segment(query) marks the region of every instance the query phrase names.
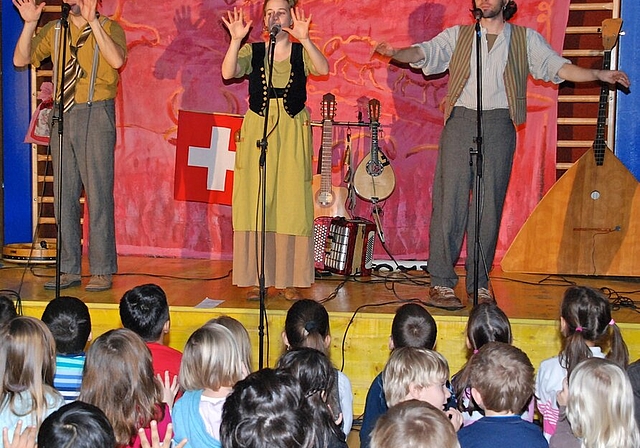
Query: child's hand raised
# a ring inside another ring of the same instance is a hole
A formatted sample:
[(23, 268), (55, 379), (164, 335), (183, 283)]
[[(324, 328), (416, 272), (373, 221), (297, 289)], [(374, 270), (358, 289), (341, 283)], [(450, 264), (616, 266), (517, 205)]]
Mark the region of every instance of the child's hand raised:
[[(160, 442), (160, 439), (157, 426), (157, 422), (153, 419), (150, 423), (151, 439), (151, 444), (149, 441), (145, 433), (144, 428), (140, 428), (138, 432), (140, 439), (142, 448), (158, 448), (171, 447), (171, 441), (173, 433), (172, 424), (168, 424), (163, 442)], [(187, 439), (183, 439), (175, 448), (182, 448), (187, 444)]]
[(22, 433), (22, 421), (20, 420), (17, 424), (14, 431), (13, 437), (11, 442), (8, 441), (8, 427), (3, 427), (3, 448), (36, 448), (36, 443), (35, 441), (37, 433), (37, 428), (34, 426), (28, 426)]

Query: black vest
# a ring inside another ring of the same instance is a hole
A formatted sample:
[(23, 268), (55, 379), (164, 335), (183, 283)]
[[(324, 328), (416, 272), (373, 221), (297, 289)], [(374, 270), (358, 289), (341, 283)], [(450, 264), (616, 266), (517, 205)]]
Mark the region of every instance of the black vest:
[(306, 76), (304, 71), (303, 48), (300, 43), (292, 43), (292, 47), (290, 61), (292, 67), (289, 80), (285, 88), (276, 89), (269, 95), (267, 91), (268, 90), (264, 64), (265, 54), (265, 47), (264, 43), (252, 43), (252, 71), (249, 76), (249, 106), (252, 111), (260, 115), (264, 115), (264, 109), (269, 98), (277, 97), (283, 98), (285, 110), (289, 116), (293, 117), (304, 109), (307, 96), (306, 91)]

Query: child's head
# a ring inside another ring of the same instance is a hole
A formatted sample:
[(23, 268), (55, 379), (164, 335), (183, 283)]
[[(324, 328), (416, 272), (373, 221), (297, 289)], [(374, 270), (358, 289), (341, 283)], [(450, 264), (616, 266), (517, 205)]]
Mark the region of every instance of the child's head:
[(11, 319), (17, 317), (17, 313), (14, 302), (6, 295), (0, 293), (0, 328), (4, 327)]
[(220, 324), (230, 330), (234, 337), (237, 343), (241, 353), (241, 356), (246, 365), (247, 372), (251, 372), (252, 368), (252, 349), (249, 334), (243, 324), (234, 318), (226, 315), (222, 315), (208, 321), (205, 325), (212, 323)]
[(473, 307), (469, 315), (466, 332), (469, 349), (476, 351), (486, 343), (495, 341), (510, 344), (512, 343), (512, 337), (511, 326), (509, 320), (505, 314), (494, 302), (490, 303), (481, 303)]
[(586, 286), (571, 286), (565, 292), (561, 307), (561, 330), (565, 339), (562, 354), (562, 363), (570, 375), (573, 369), (581, 360), (591, 357), (592, 353), (588, 344), (594, 344), (602, 347), (608, 345), (610, 349), (607, 358), (615, 362), (625, 370), (627, 366), (629, 357), (627, 347), (617, 326), (611, 316), (611, 311), (609, 302), (600, 291)]
[(128, 445), (140, 427), (146, 427), (152, 419), (161, 420), (162, 387), (154, 376), (151, 353), (143, 340), (133, 331), (126, 329), (117, 329), (108, 331), (96, 339), (88, 349), (83, 374), (83, 378), (79, 400), (95, 405), (104, 411), (112, 425), (118, 445)]
[(479, 349), (478, 353), (471, 358), (465, 368), (468, 372), (469, 384), (472, 396), (476, 403), (485, 411), (506, 412), (513, 414), (521, 414), (534, 395), (534, 368), (528, 357), (522, 350), (509, 344), (498, 342), (490, 342)]
[(312, 422), (308, 418), (308, 405), (298, 381), (287, 372), (266, 368), (251, 374), (246, 378), (238, 382), (224, 404), (220, 431), (222, 446), (229, 448), (270, 448), (276, 446), (282, 448), (311, 448), (315, 439)]
[(61, 407), (46, 418), (38, 431), (38, 448), (47, 448), (71, 447), (78, 448), (116, 448), (116, 442), (113, 429), (104, 413), (97, 407), (81, 401), (75, 401)]
[(372, 433), (370, 448), (385, 448), (393, 446), (399, 446), (411, 448), (460, 448), (456, 433), (445, 413), (426, 402), (415, 400), (408, 400), (391, 407), (386, 413), (379, 418)]
[(409, 399), (416, 399), (427, 402), (442, 410), (451, 394), (445, 385), (449, 377), (449, 368), (446, 359), (440, 354), (432, 350), (409, 347), (401, 347), (393, 351), (383, 371), (383, 386), (386, 400), (389, 407)]
[(135, 287), (124, 294), (120, 302), (119, 309), (121, 321), (124, 327), (133, 331), (139, 335), (145, 342), (158, 342), (162, 340), (164, 333), (169, 332), (169, 308), (165, 292), (158, 285), (152, 284), (143, 284)]
[(423, 307), (414, 303), (409, 303), (403, 305), (397, 309), (392, 323), (391, 338), (392, 348), (409, 347), (432, 349), (435, 347), (437, 336), (437, 329), (436, 322), (428, 311)]
[(285, 324), (285, 331), (283, 337), (287, 346), (292, 348), (305, 347), (314, 348), (326, 353), (330, 342), (329, 316), (324, 306), (310, 299), (303, 299), (294, 303), (287, 313)]
[(208, 323), (194, 332), (189, 338), (185, 346), (182, 358), (179, 377), (180, 385), (186, 390), (201, 390), (208, 389), (217, 391), (224, 387), (231, 387), (238, 381), (244, 378), (248, 373), (247, 369), (234, 336), (229, 329), (219, 324)]
[(608, 360), (597, 358), (590, 358), (580, 362), (573, 371), (569, 379), (569, 391), (566, 414), (574, 435), (582, 440), (584, 446), (590, 447), (609, 446), (621, 448), (640, 447), (640, 438), (634, 415), (633, 391), (626, 373), (616, 364)]
[(10, 409), (14, 409), (19, 395), (24, 392), (30, 394), (33, 400), (31, 408), (27, 413), (35, 412), (35, 420), (40, 423), (47, 407), (46, 398), (47, 393), (53, 392), (53, 379), (55, 371), (55, 342), (51, 333), (44, 323), (37, 319), (25, 316), (18, 316), (10, 321), (0, 332), (0, 381), (2, 381), (2, 395), (0, 402)]
[(51, 331), (56, 342), (56, 349), (58, 353), (65, 355), (75, 355), (83, 352), (91, 334), (91, 320), (88, 308), (85, 303), (76, 297), (62, 296), (49, 301), (42, 315), (42, 320)]

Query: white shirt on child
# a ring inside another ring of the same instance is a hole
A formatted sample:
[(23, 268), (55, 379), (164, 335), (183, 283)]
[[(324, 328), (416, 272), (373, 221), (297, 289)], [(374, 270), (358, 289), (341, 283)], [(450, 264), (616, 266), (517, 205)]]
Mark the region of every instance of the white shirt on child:
[(218, 398), (209, 397), (202, 394), (199, 406), (199, 411), (202, 417), (207, 433), (217, 440), (220, 440), (220, 430), (223, 406), (226, 400), (226, 397)]

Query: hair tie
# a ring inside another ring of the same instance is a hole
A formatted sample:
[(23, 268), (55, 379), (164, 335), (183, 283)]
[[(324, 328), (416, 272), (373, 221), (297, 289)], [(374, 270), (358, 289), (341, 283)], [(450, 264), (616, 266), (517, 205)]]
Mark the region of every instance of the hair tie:
[(609, 323), (608, 325), (612, 326), (616, 324), (615, 320), (612, 318)]
[(575, 332), (581, 332), (583, 331), (583, 327), (581, 326), (577, 326), (575, 330)]
[(474, 355), (478, 353), (480, 351), (478, 349), (474, 349), (473, 352)]
[(312, 320), (305, 323), (304, 328), (308, 333), (312, 333), (311, 332), (318, 329), (318, 327), (315, 321), (313, 320)]

